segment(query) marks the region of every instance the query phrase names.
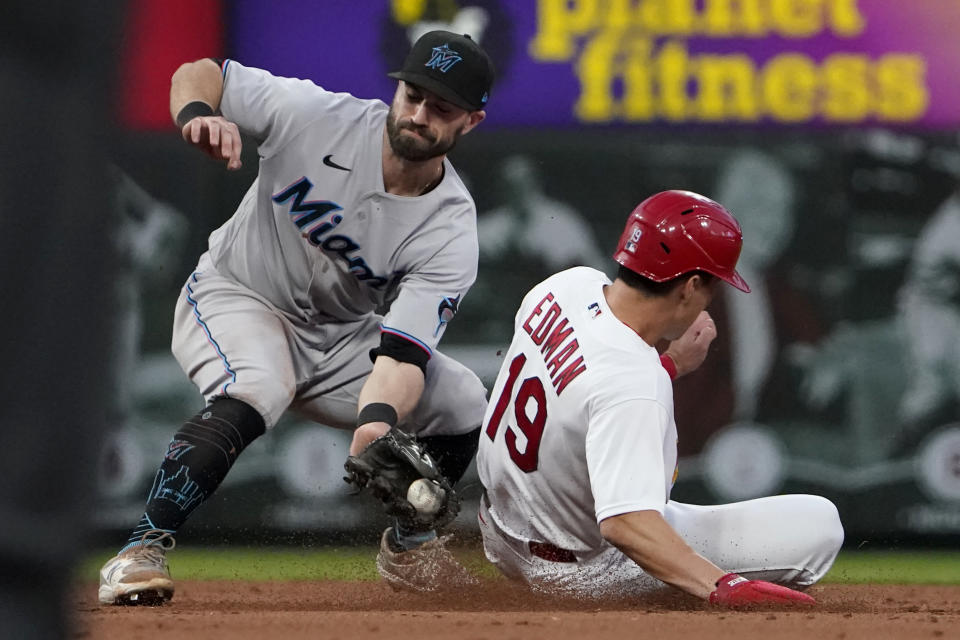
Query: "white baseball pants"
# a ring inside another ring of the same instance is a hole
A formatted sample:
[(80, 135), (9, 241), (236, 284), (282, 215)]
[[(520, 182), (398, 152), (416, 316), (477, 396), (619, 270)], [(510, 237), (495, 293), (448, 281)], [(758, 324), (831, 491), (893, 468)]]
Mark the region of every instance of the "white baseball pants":
[[(694, 550), (724, 570), (738, 573), (750, 579), (761, 579), (802, 590), (820, 580), (832, 566), (843, 541), (843, 530), (836, 507), (828, 499), (811, 495), (784, 495), (715, 506), (697, 506), (670, 501), (665, 508), (664, 518)], [(630, 557), (609, 544), (589, 558), (577, 558), (575, 562), (559, 562), (538, 557), (530, 550), (530, 541), (517, 539), (504, 532), (493, 519), (483, 498), (478, 517), (487, 558), (507, 576), (527, 583), (536, 590), (590, 598), (635, 596), (661, 589), (665, 584), (645, 573)]]

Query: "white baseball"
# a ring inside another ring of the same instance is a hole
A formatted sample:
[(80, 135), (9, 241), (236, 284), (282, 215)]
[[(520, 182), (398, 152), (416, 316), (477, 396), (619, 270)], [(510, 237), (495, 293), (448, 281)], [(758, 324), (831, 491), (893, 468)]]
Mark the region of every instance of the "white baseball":
[(407, 493), (407, 499), (414, 507), (418, 512), (424, 515), (433, 515), (439, 510), (442, 504), (443, 493), (443, 489), (435, 483), (425, 478), (420, 478), (409, 485)]

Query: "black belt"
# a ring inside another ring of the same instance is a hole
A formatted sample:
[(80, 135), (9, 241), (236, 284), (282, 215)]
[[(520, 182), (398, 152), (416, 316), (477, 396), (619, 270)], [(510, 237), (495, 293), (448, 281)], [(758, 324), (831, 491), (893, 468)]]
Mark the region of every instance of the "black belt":
[(572, 551), (558, 547), (550, 543), (529, 541), (528, 546), (532, 555), (548, 561), (562, 563), (573, 563), (577, 562), (577, 558)]

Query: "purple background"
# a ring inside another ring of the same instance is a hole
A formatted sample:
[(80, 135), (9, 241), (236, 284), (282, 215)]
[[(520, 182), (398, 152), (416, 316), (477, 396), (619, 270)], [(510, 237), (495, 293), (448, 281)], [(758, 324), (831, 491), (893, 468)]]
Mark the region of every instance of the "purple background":
[[(384, 75), (399, 64), (408, 46), (400, 27), (392, 23), (389, 1), (326, 0), (321, 3), (308, 0), (236, 0), (228, 5), (232, 55), (245, 64), (262, 67), (280, 75), (310, 78), (329, 89), (389, 100), (396, 84)], [(874, 59), (891, 52), (919, 54), (926, 59), (929, 106), (924, 117), (908, 125), (923, 128), (950, 128), (960, 123), (960, 82), (955, 75), (960, 59), (960, 3), (949, 1), (858, 0), (858, 8), (867, 21), (866, 31), (856, 38), (841, 38), (827, 32), (811, 38), (790, 39), (777, 36), (758, 38), (690, 38), (687, 44), (690, 52), (743, 52), (759, 64), (784, 51), (802, 53), (818, 61), (832, 52), (864, 53)], [(481, 4), (496, 15), (482, 42), (494, 58), (500, 74), (491, 96), (487, 126), (599, 126), (578, 123), (572, 109), (581, 89), (573, 67), (575, 62), (544, 63), (531, 59), (526, 50), (535, 33), (537, 4), (534, 0), (469, 0), (459, 5)], [(647, 123), (623, 125), (649, 127)], [(819, 120), (808, 124), (823, 125)]]

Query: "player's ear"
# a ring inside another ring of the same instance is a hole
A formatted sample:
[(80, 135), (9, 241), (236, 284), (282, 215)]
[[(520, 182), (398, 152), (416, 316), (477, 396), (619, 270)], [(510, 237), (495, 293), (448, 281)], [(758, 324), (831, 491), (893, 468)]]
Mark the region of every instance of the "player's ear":
[(683, 283), (677, 287), (680, 295), (680, 299), (685, 302), (691, 299), (700, 287), (704, 286), (702, 279), (698, 274), (691, 274), (684, 277)]
[(478, 110), (469, 112), (467, 121), (461, 133), (466, 134), (467, 133), (478, 125), (485, 119), (486, 115), (485, 111), (481, 110)]

